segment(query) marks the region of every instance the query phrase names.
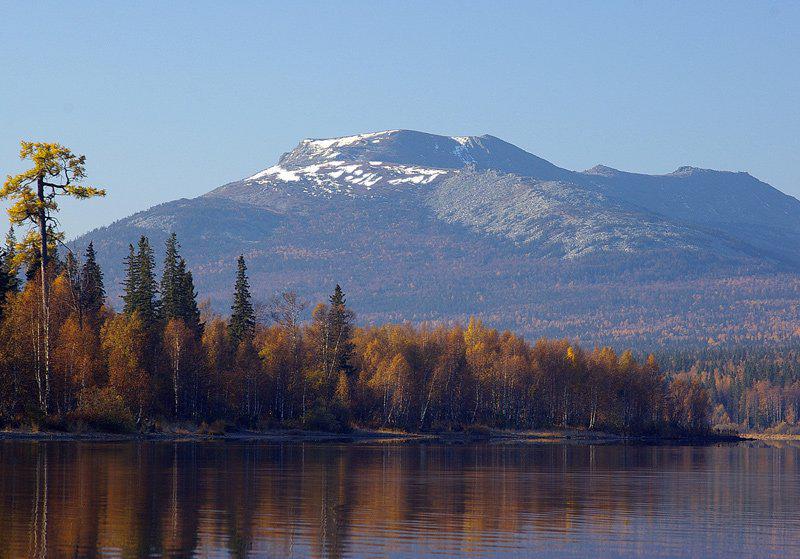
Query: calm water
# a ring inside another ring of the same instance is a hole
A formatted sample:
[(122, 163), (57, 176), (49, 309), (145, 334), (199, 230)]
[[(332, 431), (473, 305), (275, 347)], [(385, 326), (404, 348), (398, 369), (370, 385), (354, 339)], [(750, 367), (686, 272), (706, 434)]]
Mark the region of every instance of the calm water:
[(620, 446), (371, 444), (157, 443), (0, 442), (0, 557), (155, 557), (416, 557), (424, 555), (482, 557), (678, 557), (800, 557), (800, 449), (791, 445), (748, 445), (709, 447), (628, 447)]

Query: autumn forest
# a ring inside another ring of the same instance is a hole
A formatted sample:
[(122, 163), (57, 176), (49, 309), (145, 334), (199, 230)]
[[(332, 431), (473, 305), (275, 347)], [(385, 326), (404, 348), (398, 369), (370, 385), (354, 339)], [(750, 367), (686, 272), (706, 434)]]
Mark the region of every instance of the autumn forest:
[[(159, 256), (147, 237), (132, 240), (125, 262), (123, 306), (118, 312), (107, 302), (103, 271), (97, 263), (93, 244), (77, 255), (57, 229), (57, 199), (63, 195), (80, 199), (106, 195), (103, 189), (75, 185), (85, 179), (85, 159), (60, 145), (22, 142), (21, 158), (33, 162), (33, 169), (7, 180), (0, 196), (15, 203), (9, 211), (12, 225), (0, 258), (0, 425), (74, 430), (145, 431), (185, 421), (213, 433), (229, 428), (267, 429), (282, 427), (345, 432), (353, 427), (430, 431), (490, 428), (520, 429), (571, 428), (630, 434), (701, 434), (718, 425), (728, 430), (782, 428), (797, 421), (800, 387), (795, 374), (781, 377), (772, 367), (737, 365), (723, 354), (710, 363), (707, 356), (672, 353), (656, 357), (603, 347), (588, 350), (566, 340), (539, 339), (535, 344), (509, 331), (498, 331), (473, 318), (466, 324), (390, 324), (359, 327), (353, 307), (340, 285), (332, 286), (329, 299), (312, 306), (295, 292), (252, 293), (244, 254), (238, 257), (236, 277), (231, 278), (232, 305), (229, 317), (220, 316), (198, 300), (190, 267), (181, 254), (180, 241), (173, 232)], [(22, 239), (16, 237), (14, 227), (30, 227)], [(657, 361), (668, 364), (668, 372), (662, 372)]]
[(280, 293), (265, 307), (253, 305), (244, 256), (239, 257), (230, 319), (199, 308), (190, 270), (180, 255), (178, 239), (173, 235), (167, 242), (160, 281), (156, 279), (154, 251), (146, 237), (140, 238), (127, 257), (124, 308), (117, 314), (105, 302), (102, 275), (90, 244), (80, 262), (70, 251), (62, 261), (54, 254), (48, 273), (51, 365), (46, 373), (39, 333), (44, 330), (38, 267), (28, 269), (28, 281), (19, 286), (11, 264), (15, 258), (13, 238), (7, 244), (3, 269), (6, 294), (2, 320), (2, 386), (0, 415), (5, 423), (60, 422), (98, 429), (133, 430), (161, 421), (223, 422), (246, 427), (290, 426), (341, 431), (355, 425), (413, 430), (456, 429), (477, 425), (518, 429), (555, 426), (642, 433), (663, 430), (695, 431), (706, 428), (710, 405), (707, 391), (694, 380), (666, 381), (652, 356), (640, 363), (628, 352), (618, 355), (608, 347), (588, 352), (565, 341), (539, 340), (533, 345), (512, 333), (493, 330), (474, 319), (466, 326), (391, 324), (361, 329), (339, 285), (328, 300), (315, 306), (308, 321), (303, 320), (306, 304), (293, 292)]

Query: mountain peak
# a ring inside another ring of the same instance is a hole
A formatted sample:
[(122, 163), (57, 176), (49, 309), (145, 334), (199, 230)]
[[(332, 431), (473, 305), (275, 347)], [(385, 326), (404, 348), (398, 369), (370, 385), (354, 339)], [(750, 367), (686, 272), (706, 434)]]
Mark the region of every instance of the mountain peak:
[(321, 151), (348, 146), (368, 141), (372, 143), (378, 143), (384, 138), (400, 131), (401, 130), (385, 130), (385, 131), (365, 133), (355, 135), (330, 138), (323, 138), (315, 139), (311, 138), (302, 140), (299, 146), (306, 146)]
[(680, 176), (686, 176), (694, 174), (700, 172), (709, 171), (709, 170), (691, 166), (681, 166), (671, 173), (669, 175)]
[(584, 171), (583, 170), (583, 174), (610, 177), (615, 176), (620, 174), (622, 172), (620, 170), (603, 165), (597, 165), (593, 167)]
[(395, 129), (324, 139), (307, 139), (302, 141), (291, 151), (281, 157), (278, 164), (280, 168), (290, 171), (321, 165), (328, 165), (334, 162), (391, 164), (443, 170), (458, 170), (469, 166), (482, 170), (489, 169), (547, 180), (563, 180), (573, 174), (492, 135), (470, 136), (445, 136), (410, 130)]
[[(226, 308), (229, 273), (219, 273), (232, 254), (246, 252), (253, 263), (253, 287), (267, 293), (278, 286), (299, 290), (306, 298), (322, 296), (321, 292), (309, 292), (309, 285), (328, 285), (335, 280), (351, 285), (366, 321), (391, 316), (413, 320), (458, 319), (465, 302), (486, 301), (485, 312), (516, 325), (522, 311), (532, 316), (527, 335), (541, 336), (541, 311), (528, 306), (531, 297), (561, 310), (578, 299), (618, 306), (619, 299), (609, 286), (632, 285), (646, 289), (659, 284), (636, 323), (652, 325), (679, 293), (690, 293), (672, 312), (699, 317), (695, 287), (710, 314), (742, 308), (741, 300), (752, 299), (754, 291), (725, 298), (730, 286), (721, 289), (706, 282), (726, 271), (738, 286), (742, 272), (800, 269), (800, 258), (793, 249), (800, 239), (800, 202), (743, 173), (717, 172), (683, 166), (674, 173), (652, 175), (624, 172), (600, 164), (584, 172), (567, 171), (494, 136), (443, 136), (408, 130), (386, 130), (333, 138), (304, 140), (272, 166), (245, 179), (229, 183), (197, 199), (166, 204), (90, 234), (104, 262), (121, 263), (131, 238), (147, 233), (159, 244), (172, 230), (197, 250), (186, 257), (196, 265), (198, 287), (210, 292), (219, 308)], [(586, 316), (597, 316), (607, 330), (629, 331), (630, 318), (589, 306), (577, 309), (564, 324), (577, 325), (559, 335), (582, 335)], [(785, 299), (785, 285), (766, 295), (760, 319), (770, 333), (775, 318), (769, 313)], [(723, 330), (727, 335), (749, 329), (754, 317), (749, 309)], [(566, 281), (587, 286), (600, 282), (568, 300), (564, 298)], [(684, 321), (667, 317), (668, 329)], [(687, 288), (687, 277), (699, 278), (697, 284)], [(109, 285), (119, 286), (121, 277), (109, 278)], [(759, 299), (765, 287), (757, 285)]]
[[(283, 155), (277, 164), (242, 180), (216, 189), (209, 195), (229, 197), (283, 211), (334, 198), (371, 198), (388, 196), (397, 191), (429, 191), (447, 181), (448, 185), (465, 185), (471, 176), (489, 172), (486, 177), (507, 176), (510, 181), (521, 181), (533, 186), (539, 183), (558, 183), (564, 188), (578, 187), (573, 196), (584, 196), (587, 191), (598, 192), (610, 199), (633, 203), (665, 217), (687, 223), (702, 222), (731, 222), (741, 207), (721, 202), (735, 195), (742, 205), (749, 205), (748, 219), (757, 220), (756, 213), (794, 228), (792, 204), (798, 202), (782, 195), (769, 202), (763, 202), (762, 190), (769, 187), (746, 174), (711, 170), (685, 165), (668, 174), (650, 175), (624, 172), (605, 165), (597, 165), (583, 172), (566, 170), (492, 135), (446, 136), (411, 130), (393, 129), (330, 138), (312, 138), (301, 140), (293, 150)], [(481, 179), (487, 192), (496, 190), (497, 180)], [(537, 185), (537, 190), (554, 187)]]

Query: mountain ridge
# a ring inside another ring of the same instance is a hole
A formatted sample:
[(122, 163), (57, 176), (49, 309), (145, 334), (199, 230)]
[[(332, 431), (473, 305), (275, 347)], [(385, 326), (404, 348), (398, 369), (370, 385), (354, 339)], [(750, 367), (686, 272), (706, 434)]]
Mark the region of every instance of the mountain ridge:
[[(720, 279), (786, 274), (790, 285), (800, 267), (800, 259), (791, 248), (800, 242), (800, 202), (748, 174), (684, 166), (664, 175), (633, 174), (600, 165), (582, 172), (565, 169), (494, 136), (444, 136), (408, 130), (389, 130), (334, 138), (302, 140), (272, 166), (195, 198), (157, 206), (77, 239), (76, 246), (94, 239), (100, 257), (118, 268), (128, 243), (141, 233), (158, 240), (174, 229), (189, 252), (200, 290), (209, 292), (217, 309), (224, 311), (232, 254), (243, 252), (251, 263), (254, 288), (270, 291), (292, 287), (308, 298), (320, 298), (330, 283), (347, 282), (352, 298), (362, 300), (361, 316), (377, 322), (385, 319), (436, 320), (460, 319), (474, 312), (530, 334), (564, 335), (602, 341), (605, 335), (591, 332), (578, 317), (553, 330), (537, 331), (526, 293), (551, 293), (551, 307), (537, 310), (550, 315), (571, 297), (557, 287), (581, 277), (582, 289), (608, 289), (624, 277), (653, 295), (652, 302), (638, 301), (629, 311), (674, 329), (677, 322), (698, 312), (691, 298), (664, 305), (663, 294), (679, 281), (697, 282), (700, 299), (707, 295), (702, 282)], [(564, 314), (580, 312), (601, 321), (616, 321), (619, 290), (616, 296), (581, 310), (582, 304)], [(764, 295), (770, 301), (779, 291), (786, 300), (785, 290), (778, 288)], [(767, 322), (770, 317), (758, 314), (756, 321)], [(704, 306), (702, 313), (720, 313)]]

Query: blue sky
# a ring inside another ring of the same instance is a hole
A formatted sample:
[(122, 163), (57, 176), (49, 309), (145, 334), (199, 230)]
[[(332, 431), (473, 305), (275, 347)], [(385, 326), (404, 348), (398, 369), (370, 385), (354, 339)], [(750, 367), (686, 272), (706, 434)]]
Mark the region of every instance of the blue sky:
[(0, 2), (0, 174), (22, 170), (17, 157), (19, 139), (58, 141), (87, 156), (90, 179), (110, 192), (107, 200), (66, 205), (62, 221), (69, 237), (161, 202), (196, 195), (269, 166), (302, 138), (335, 136), (393, 128), (409, 128), (444, 134), (493, 134), (566, 168), (584, 169), (600, 163), (625, 170), (662, 174), (683, 165), (747, 171), (792, 195), (800, 194), (800, 3), (796, 2), (220, 2)]

